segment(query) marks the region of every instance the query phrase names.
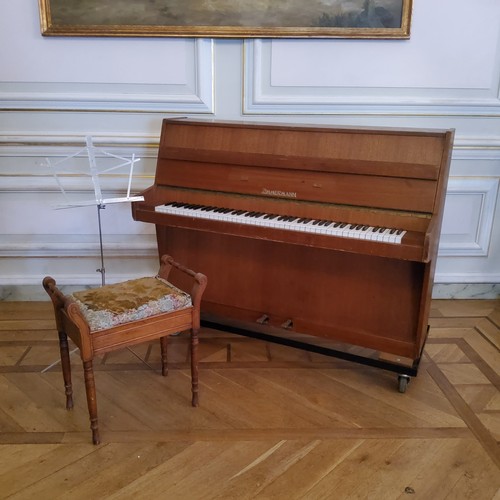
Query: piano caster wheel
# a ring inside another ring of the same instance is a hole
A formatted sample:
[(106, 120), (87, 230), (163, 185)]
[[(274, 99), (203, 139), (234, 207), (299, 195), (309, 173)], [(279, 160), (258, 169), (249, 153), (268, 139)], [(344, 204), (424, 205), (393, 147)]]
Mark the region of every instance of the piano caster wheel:
[(407, 388), (407, 386), (411, 379), (408, 375), (401, 374), (399, 375), (398, 376), (398, 391), (401, 393), (405, 393)]

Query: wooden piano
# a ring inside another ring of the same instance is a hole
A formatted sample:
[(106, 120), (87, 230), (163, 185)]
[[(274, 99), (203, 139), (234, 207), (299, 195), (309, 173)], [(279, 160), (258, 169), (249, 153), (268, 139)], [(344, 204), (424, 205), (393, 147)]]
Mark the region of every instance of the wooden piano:
[(429, 310), (454, 130), (377, 129), (279, 125), (169, 119), (163, 121), (154, 186), (142, 193), (145, 201), (132, 203), (133, 219), (156, 224), (159, 255), (168, 253), (208, 275), (210, 283), (201, 306), (205, 325), (322, 352), (398, 372), (399, 390), (403, 393), (410, 376), (415, 375), (427, 335)]

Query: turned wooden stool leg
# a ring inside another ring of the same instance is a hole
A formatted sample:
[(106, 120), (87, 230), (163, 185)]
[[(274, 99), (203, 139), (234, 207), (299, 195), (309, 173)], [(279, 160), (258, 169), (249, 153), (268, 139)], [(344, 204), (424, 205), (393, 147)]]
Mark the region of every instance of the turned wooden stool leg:
[(193, 328), (191, 331), (191, 367), (192, 389), (192, 406), (198, 406), (199, 402), (198, 373), (198, 329)]
[(73, 396), (71, 374), (71, 367), (69, 350), (67, 337), (66, 333), (62, 332), (58, 332), (59, 338), (60, 353), (64, 384), (65, 385), (66, 405), (66, 409), (71, 410), (73, 407)]
[(162, 375), (167, 377), (168, 373), (168, 336), (165, 336), (160, 338), (161, 355), (161, 359)]
[(93, 444), (100, 444), (100, 438), (98, 428), (96, 394), (92, 359), (91, 360), (83, 362), (85, 386), (86, 388), (87, 401), (91, 426)]

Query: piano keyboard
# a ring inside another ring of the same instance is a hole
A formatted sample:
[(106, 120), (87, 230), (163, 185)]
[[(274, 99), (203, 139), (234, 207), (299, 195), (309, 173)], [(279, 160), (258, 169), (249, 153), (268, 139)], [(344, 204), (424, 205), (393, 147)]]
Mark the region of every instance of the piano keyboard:
[(200, 218), (201, 219), (268, 227), (277, 229), (319, 234), (340, 237), (375, 241), (387, 243), (400, 244), (406, 231), (392, 228), (377, 227), (327, 220), (313, 219), (264, 213), (262, 212), (239, 210), (234, 209), (177, 202), (174, 202), (155, 207), (155, 211), (171, 215)]

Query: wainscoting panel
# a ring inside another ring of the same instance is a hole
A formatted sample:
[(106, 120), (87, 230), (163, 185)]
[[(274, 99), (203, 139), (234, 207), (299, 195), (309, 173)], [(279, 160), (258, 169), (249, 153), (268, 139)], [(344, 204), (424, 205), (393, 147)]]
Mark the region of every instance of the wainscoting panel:
[[(48, 166), (84, 147), (86, 135), (92, 137), (95, 145), (112, 154), (142, 159), (134, 170), (133, 194), (153, 185), (161, 123), (166, 117), (315, 125), (456, 129), (446, 209), (435, 281), (445, 297), (498, 297), (500, 284), (500, 93), (500, 1), (420, 0), (414, 2), (410, 40), (288, 39), (245, 39), (42, 37), (37, 2), (2, 2), (0, 25), (0, 300), (47, 299), (40, 283), (44, 275), (51, 274), (65, 287), (99, 285), (100, 249), (96, 207), (54, 210), (53, 205), (65, 202)], [(158, 271), (154, 226), (133, 221), (129, 203), (106, 206), (102, 213), (103, 243), (107, 282), (119, 281)], [(94, 195), (90, 178), (82, 173), (65, 172), (61, 179), (72, 200), (90, 200)], [(102, 191), (110, 197), (123, 195), (128, 176), (112, 172), (101, 179)], [(72, 167), (84, 167), (86, 162), (81, 158), (73, 160)]]
[(40, 35), (37, 10), (28, 1), (4, 5), (0, 26), (5, 40), (12, 44), (8, 51), (4, 45), (2, 56), (2, 70), (0, 74), (0, 108), (11, 110), (74, 110), (194, 113), (214, 113), (213, 39), (176, 39), (159, 45), (155, 39), (85, 38), (47, 38)]
[[(476, 5), (465, 0), (445, 0), (438, 2), (424, 0), (414, 3), (411, 39), (395, 41), (351, 40), (255, 40), (245, 42), (245, 71), (244, 114), (292, 114), (435, 115), (449, 114), (485, 116), (500, 113), (499, 87), (500, 75), (500, 23), (500, 2), (488, 1), (481, 4), (485, 11), (480, 20), (475, 15)], [(451, 11), (469, 12), (462, 19), (450, 18)], [(472, 30), (476, 33), (473, 38), (463, 35)], [(476, 22), (482, 24), (477, 30)]]
[[(47, 162), (55, 163), (83, 146), (82, 139), (71, 133), (69, 136), (17, 137), (17, 144), (12, 136), (0, 144), (0, 257), (0, 274), (5, 298), (39, 297), (42, 291), (39, 285), (44, 275), (53, 274), (63, 286), (96, 286), (102, 277), (95, 271), (100, 267), (100, 249), (96, 206), (55, 210), (55, 206), (65, 201), (48, 167)], [(477, 296), (486, 293), (489, 298), (498, 293), (498, 286), (478, 287), (480, 283), (500, 283), (499, 219), (498, 215), (499, 161), (495, 140), (489, 148), (484, 140), (478, 149), (465, 141), (459, 140), (453, 154), (452, 175), (449, 182), (436, 277), (437, 284), (477, 284), (469, 291)], [(156, 272), (158, 261), (153, 225), (133, 221), (129, 203), (107, 205), (101, 212), (106, 279), (110, 283)], [(153, 185), (157, 151), (153, 137), (115, 138), (102, 135), (96, 137), (96, 144), (118, 155), (129, 157), (133, 154), (141, 158), (133, 182), (132, 195)], [(67, 173), (61, 177), (70, 200), (91, 200), (95, 195), (88, 175)], [(113, 173), (102, 178), (102, 189), (106, 197), (122, 196), (127, 184), (127, 175)], [(438, 288), (438, 294), (451, 294), (449, 285)], [(85, 159), (78, 159), (73, 166), (84, 167)], [(461, 294), (466, 293), (461, 285), (457, 285)]]
[[(113, 67), (124, 65), (127, 69), (124, 75), (120, 76), (114, 81), (105, 81), (106, 75), (100, 81), (85, 81), (85, 75), (81, 73), (79, 82), (72, 80), (61, 84), (60, 79), (69, 79), (65, 74), (55, 76), (51, 70), (47, 67), (46, 81), (27, 81), (28, 74), (10, 75), (2, 74), (0, 85), (0, 96), (1, 108), (11, 110), (35, 109), (44, 110), (66, 110), (119, 111), (177, 113), (214, 113), (213, 62), (213, 41), (204, 39), (195, 40), (181, 40), (165, 49), (158, 56), (158, 67), (169, 69), (146, 82), (140, 65), (136, 65), (134, 59), (115, 61)], [(110, 60), (116, 56), (111, 51)], [(134, 51), (139, 58), (140, 51)], [(89, 60), (81, 64), (91, 64)]]
[(499, 180), (492, 178), (479, 179), (463, 178), (449, 179), (439, 250), (439, 256), (487, 256), (492, 232), (495, 208), (498, 192)]

